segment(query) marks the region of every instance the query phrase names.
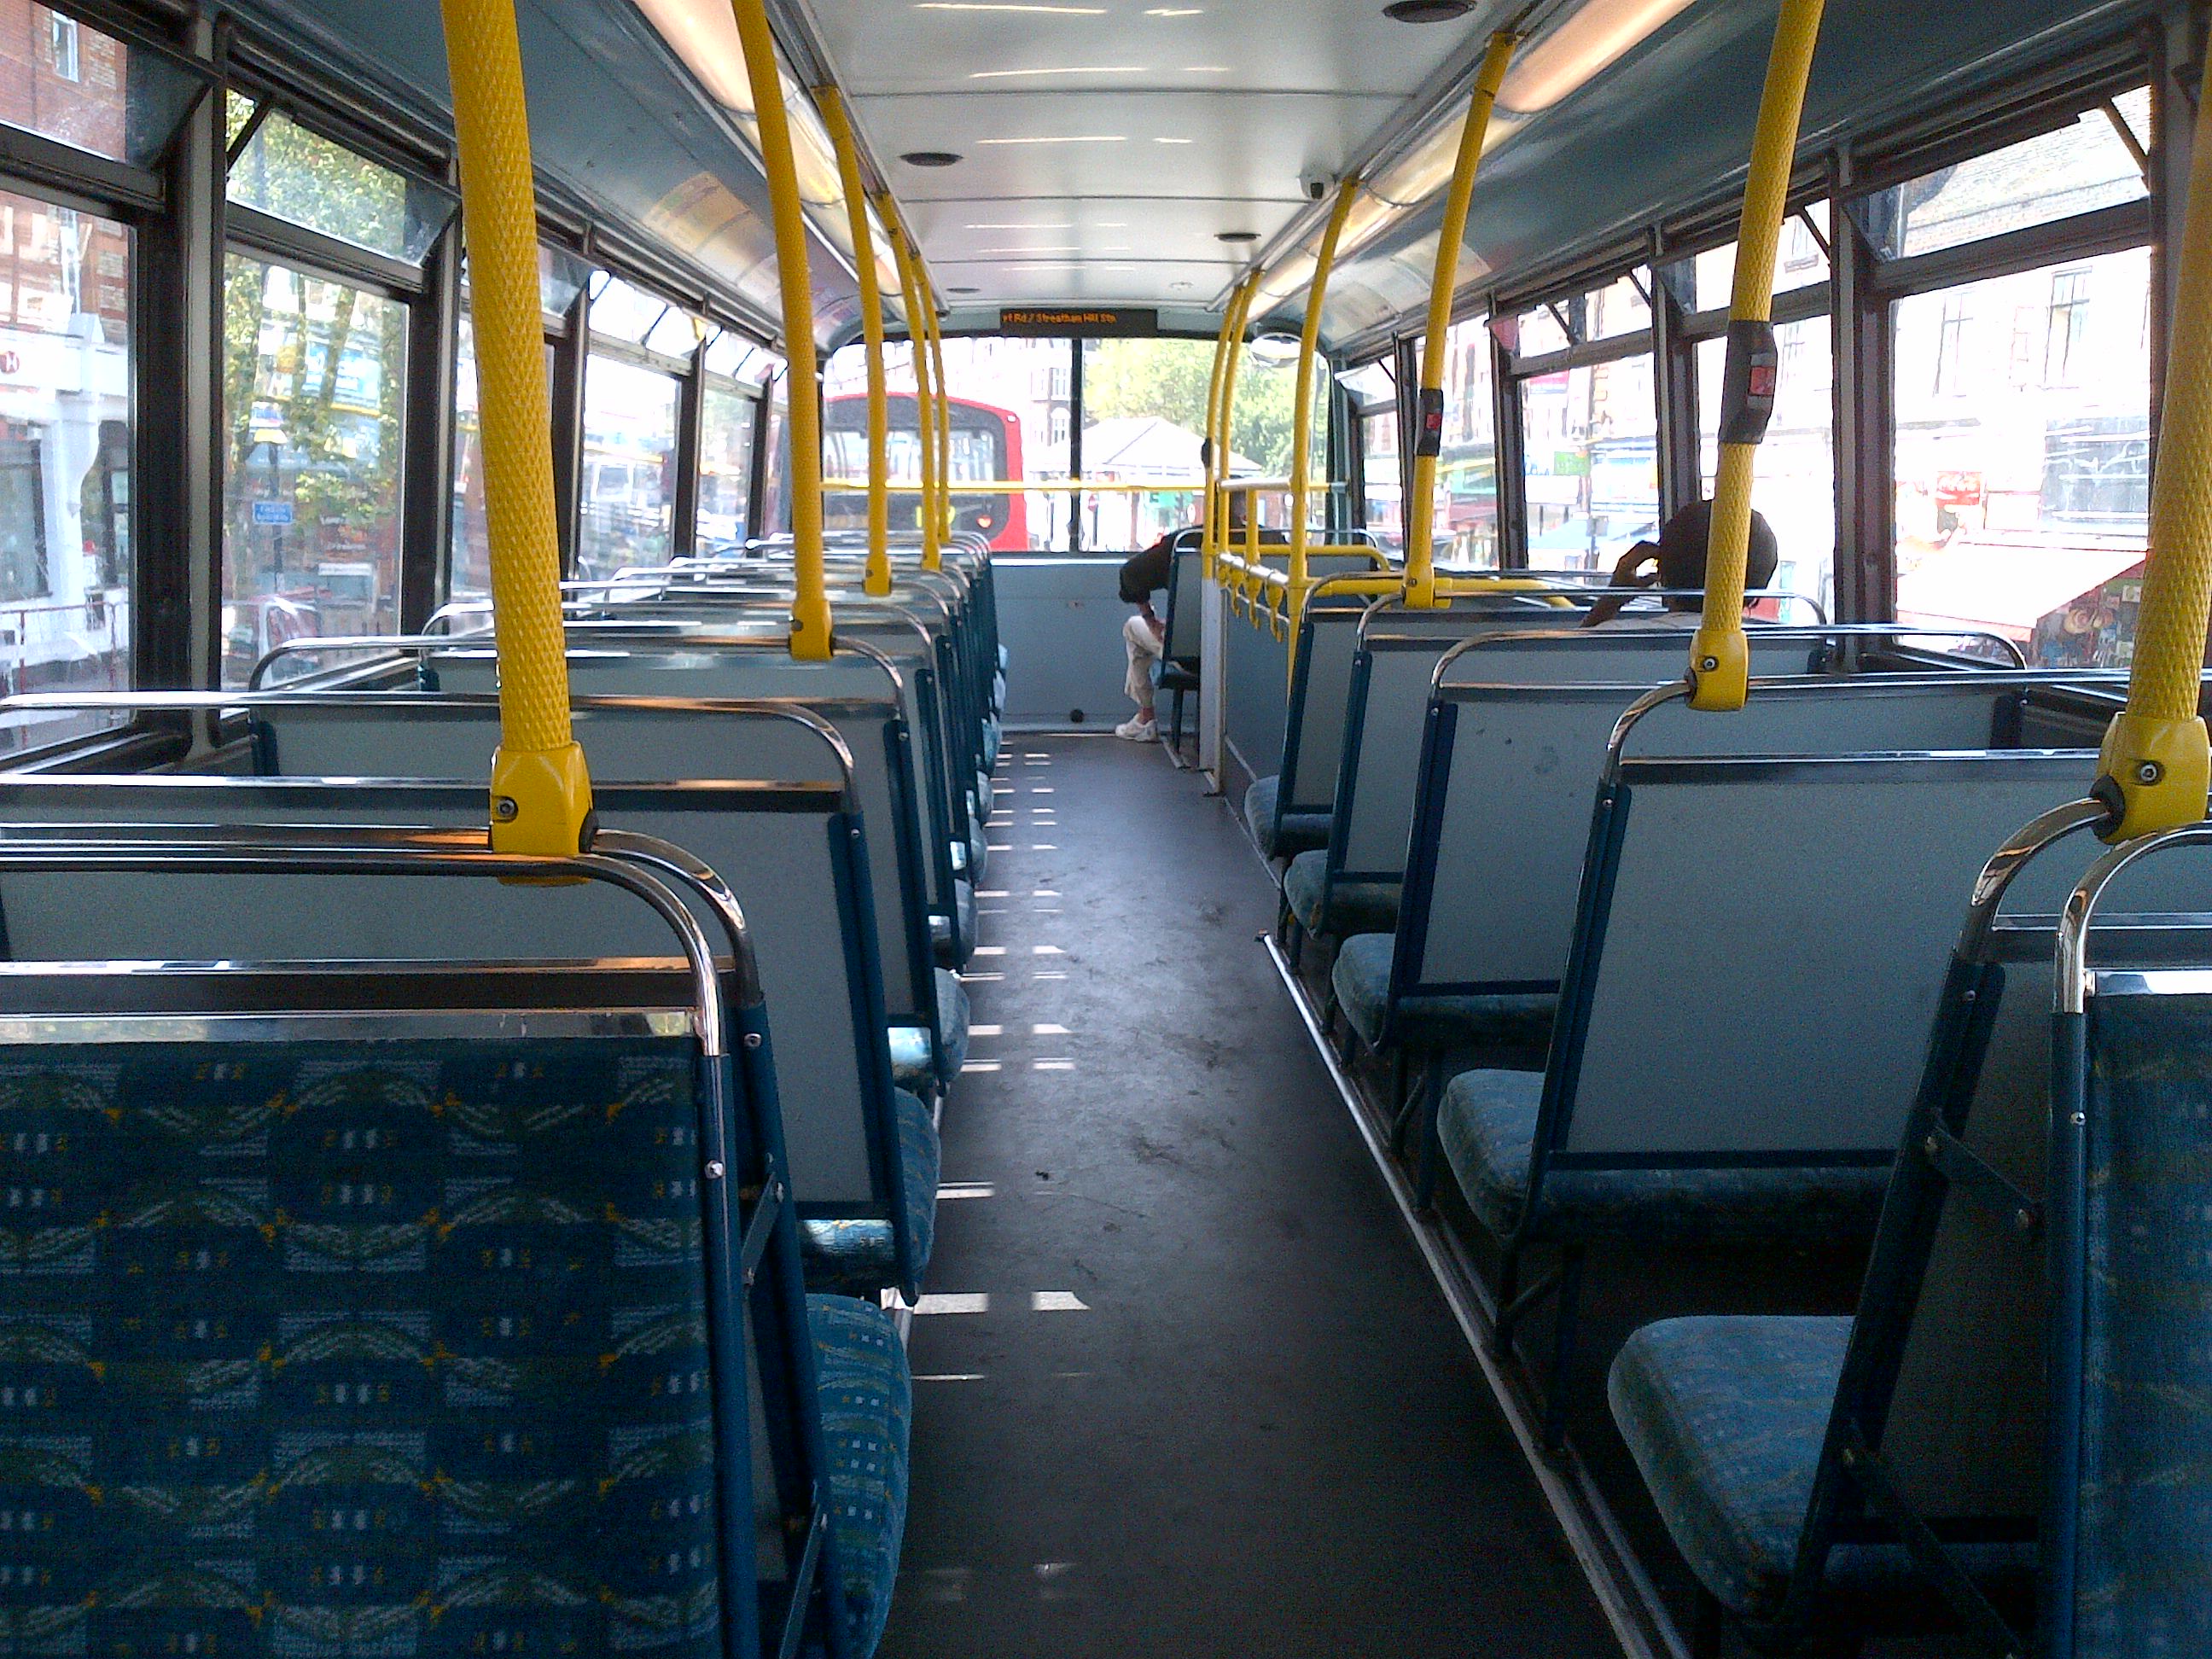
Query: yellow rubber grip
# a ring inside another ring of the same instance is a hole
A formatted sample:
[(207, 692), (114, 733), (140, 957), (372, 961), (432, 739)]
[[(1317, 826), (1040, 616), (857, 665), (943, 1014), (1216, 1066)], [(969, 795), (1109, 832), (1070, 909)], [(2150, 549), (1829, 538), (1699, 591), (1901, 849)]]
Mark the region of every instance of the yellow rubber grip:
[[(1440, 231), (1424, 342), (1420, 386), (1424, 392), (1440, 392), (1443, 387), (1446, 344), (1473, 189), (1494, 106), (1519, 38), (1515, 33), (1503, 30), (1492, 35), (1473, 90), (1463, 125)], [(1439, 457), (1419, 450), (1415, 456), (1412, 497), (1406, 506), (1405, 601), (1412, 608), (1430, 609), (1439, 606), (1433, 551), (1434, 500)]]
[(499, 664), (501, 740), (491, 768), (490, 840), (499, 850), (565, 857), (582, 849), (592, 808), (588, 769), (572, 732), (559, 583), (561, 573), (542, 325), (533, 162), (514, 0), (442, 0), (471, 284), (495, 636)]
[[(1825, 0), (1783, 0), (1762, 95), (1737, 242), (1730, 311), (1731, 323), (1758, 323), (1771, 319), (1776, 258), (1809, 78)], [(1723, 444), (1720, 450), (1705, 565), (1704, 609), (1690, 654), (1691, 708), (1712, 711), (1741, 709), (1747, 697), (1748, 649), (1742, 617), (1756, 451), (1754, 444)]]
[[(2112, 842), (2193, 823), (2205, 817), (2212, 769), (2206, 726), (2197, 711), (2212, 599), (2212, 379), (2202, 368), (2212, 357), (2212, 124), (2200, 96), (2184, 232), (2178, 254), (2177, 292), (2162, 407), (2148, 529), (2148, 553), (2127, 707), (2109, 727), (2100, 750), (2097, 793), (2121, 807), (2103, 836)], [(2204, 90), (2212, 93), (2212, 58), (2208, 58)]]
[(827, 660), (832, 653), (831, 621), (824, 578), (819, 382), (805, 224), (774, 41), (761, 0), (732, 0), (734, 17), (744, 53), (775, 230), (788, 390), (787, 421), (790, 447), (789, 495), (793, 516), (795, 592), (791, 615), (790, 650), (797, 659)]

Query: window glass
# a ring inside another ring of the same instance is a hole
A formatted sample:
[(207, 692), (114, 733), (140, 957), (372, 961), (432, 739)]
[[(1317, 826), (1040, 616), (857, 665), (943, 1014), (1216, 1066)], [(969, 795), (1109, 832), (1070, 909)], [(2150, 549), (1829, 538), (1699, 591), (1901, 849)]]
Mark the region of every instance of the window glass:
[(749, 534), (749, 500), (754, 449), (754, 432), (758, 398), (710, 380), (704, 391), (702, 441), (702, 461), (697, 514), (699, 550), (709, 554), (741, 546)]
[[(1752, 501), (1776, 533), (1779, 556), (1773, 586), (1808, 596), (1833, 617), (1834, 550), (1833, 368), (1830, 322), (1824, 317), (1778, 325), (1776, 332), (1781, 365), (1773, 417), (1758, 454)], [(1722, 337), (1699, 343), (1697, 356), (1702, 495), (1708, 499), (1714, 493), (1726, 343)], [(1811, 620), (1799, 610), (1789, 620)]]
[(354, 286), (305, 275), (284, 265), (234, 252), (227, 260), (225, 304), (225, 530), (222, 684), (240, 686), (267, 649), (291, 637), (391, 631), (397, 625), (403, 388), (406, 325), (404, 307)]
[(648, 350), (672, 358), (689, 359), (696, 352), (705, 333), (704, 320), (679, 307), (670, 307), (647, 334), (643, 343)]
[(675, 308), (671, 303), (603, 272), (595, 280), (589, 312), (589, 325), (593, 334), (633, 344), (641, 344)]
[[(769, 383), (768, 430), (765, 440), (768, 461), (762, 507), (760, 536), (787, 535), (791, 529), (786, 489), (791, 465), (787, 428), (788, 400), (787, 375), (781, 366)], [(899, 477), (896, 445), (892, 453), (894, 478)], [(907, 522), (918, 525), (918, 516), (909, 506)]]
[[(1067, 340), (954, 337), (942, 342), (943, 362), (950, 392), (951, 470), (954, 482), (1066, 480), (1070, 471), (1073, 356)], [(955, 489), (953, 501), (955, 526), (987, 537), (992, 548), (1000, 551), (1067, 550), (1073, 497), (1064, 491), (975, 491)], [(885, 346), (892, 533), (917, 532), (921, 459), (911, 351), (903, 342)], [(866, 359), (857, 343), (832, 356), (825, 380), (825, 469), (836, 480), (863, 482), (867, 474)], [(855, 490), (831, 495), (826, 504), (831, 526), (859, 529), (866, 524), (866, 496)]]
[(1508, 331), (1510, 348), (1521, 358), (1536, 358), (1565, 350), (1574, 343), (1565, 323), (1566, 303), (1563, 301), (1522, 312), (1512, 320)]
[(1437, 564), (1456, 568), (1495, 568), (1498, 563), (1495, 422), (1490, 333), (1484, 319), (1469, 319), (1452, 325), (1447, 335), (1444, 380), (1444, 418), (1431, 532)]
[(593, 350), (586, 365), (580, 528), (574, 573), (580, 580), (609, 575), (625, 567), (664, 565), (672, 557), (680, 382), (666, 374)]
[(708, 374), (753, 385), (761, 384), (779, 361), (771, 351), (733, 331), (724, 331), (708, 344), (705, 361)]
[(1395, 408), (1384, 408), (1359, 416), (1358, 429), (1362, 452), (1364, 504), (1364, 526), (1385, 550), (1395, 556), (1402, 551), (1405, 534), (1402, 478), (1398, 416)]
[(1896, 519), (1899, 617), (1934, 625), (1984, 627), (2015, 641), (2034, 664), (2122, 665), (2130, 661), (2149, 501), (2149, 251), (2135, 248), (1906, 298), (1893, 307)]
[[(1826, 282), (1831, 275), (1830, 259), (1824, 246), (1830, 235), (1831, 214), (1829, 203), (1821, 200), (1784, 219), (1778, 244), (1774, 291), (1779, 295)], [(1722, 309), (1730, 303), (1737, 244), (1734, 242), (1661, 267), (1661, 275), (1678, 304), (1686, 313)]]
[[(1203, 476), (1201, 449), (1214, 357), (1212, 343), (1194, 339), (1092, 339), (1083, 343), (1085, 408), (1082, 464), (1085, 481), (1161, 487), (1139, 492), (1085, 492), (1080, 500), (1082, 548), (1094, 553), (1128, 552), (1148, 546), (1165, 533), (1200, 522), (1203, 508), (1195, 486)], [(1316, 425), (1314, 453), (1324, 453)]]
[(202, 88), (194, 76), (149, 52), (135, 52), (127, 44), (41, 4), (16, 2), (8, 11), (7, 75), (0, 78), (0, 122), (106, 159), (148, 167), (155, 163)]
[(2121, 125), (2100, 105), (2063, 128), (1980, 156), (1861, 200), (1853, 207), (1878, 253), (1886, 258), (1919, 255), (2148, 197), (2142, 168), (2128, 141), (2147, 148), (2149, 136), (2148, 88), (2137, 88), (2113, 101)]
[[(489, 538), (485, 514), (479, 395), (471, 319), (465, 311), (459, 319), (455, 386), (454, 462), (447, 596), (453, 601), (483, 600), (489, 592)], [(556, 349), (549, 342), (544, 349), (549, 386), (555, 371)]]
[[(419, 264), (452, 215), (453, 204), (447, 197), (295, 125), (282, 113), (271, 112), (263, 120), (228, 173), (228, 200), (392, 258)], [(226, 110), (229, 135), (234, 141), (250, 119), (253, 106), (249, 100), (232, 94)]]
[(1540, 569), (1607, 569), (1634, 543), (1656, 534), (1659, 504), (1653, 357), (1647, 354), (1532, 377), (1520, 382), (1529, 566)]
[(1337, 377), (1357, 406), (1363, 407), (1395, 401), (1396, 392), (1395, 374), (1390, 359), (1381, 359), (1340, 373)]
[(1650, 329), (1652, 319), (1648, 295), (1650, 271), (1640, 268), (1598, 289), (1564, 297), (1519, 313), (1512, 326), (1513, 349), (1521, 358), (1536, 358), (1567, 349), (1571, 344), (1599, 342)]
[[(127, 689), (131, 684), (131, 234), (124, 225), (18, 195), (0, 193), (0, 240), (9, 258), (0, 290), (0, 663), (7, 691)], [(23, 714), (0, 724), (0, 750), (10, 750), (88, 733), (118, 722), (106, 716)]]

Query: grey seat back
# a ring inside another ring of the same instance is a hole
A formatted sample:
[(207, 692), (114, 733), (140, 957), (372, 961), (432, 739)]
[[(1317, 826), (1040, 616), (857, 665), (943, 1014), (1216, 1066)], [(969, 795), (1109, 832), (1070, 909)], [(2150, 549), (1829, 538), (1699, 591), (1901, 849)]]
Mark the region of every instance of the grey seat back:
[(1163, 651), (1167, 660), (1195, 665), (1200, 658), (1203, 615), (1201, 591), (1203, 557), (1195, 536), (1187, 535), (1179, 541), (1172, 557)]
[[(1561, 644), (1534, 639), (1471, 653), (1446, 669), (1450, 680), (1477, 656), (1486, 666), (1527, 676), (1527, 684), (1443, 684), (1431, 711), (1415, 843), (1401, 912), (1398, 992), (1405, 995), (1553, 988), (1564, 976), (1595, 799), (1615, 724), (1645, 688), (1630, 684), (1545, 684), (1571, 672), (1643, 672), (1656, 666), (1645, 651), (1595, 647), (1595, 633)], [(1966, 675), (1826, 678), (1786, 693), (1765, 680), (1744, 709), (1729, 716), (1701, 715), (1678, 701), (1655, 707), (1628, 732), (1626, 753), (1633, 756), (1835, 754), (1887, 750), (1984, 749), (1998, 740), (2022, 692), (2017, 684), (1989, 684)], [(1812, 645), (1761, 645), (1757, 659), (1801, 668)]]
[[(885, 1009), (891, 1023), (934, 1024), (935, 1000), (915, 748), (902, 710), (908, 702), (905, 686), (887, 659), (873, 652), (844, 648), (827, 662), (798, 661), (776, 641), (624, 644), (619, 635), (602, 635), (568, 653), (571, 690), (586, 695), (627, 696), (681, 696), (732, 700), (793, 699), (803, 702), (837, 729), (853, 761), (853, 779), (866, 835), (878, 942), (883, 954)], [(441, 689), (463, 694), (495, 691), (495, 664), (484, 649), (456, 647), (426, 654), (422, 666)]]
[[(872, 891), (862, 862), (848, 758), (832, 728), (799, 712), (700, 700), (581, 698), (575, 703), (574, 725), (608, 798), (599, 807), (604, 825), (660, 835), (708, 862), (735, 891), (752, 925), (779, 1039), (780, 1072), (791, 1103), (793, 1165), (817, 1139), (798, 1115), (819, 1109), (829, 1126), (819, 1144), (851, 1147), (846, 1127), (872, 1121), (889, 1102), (890, 1064)], [(365, 694), (263, 699), (252, 707), (266, 774), (288, 778), (472, 780), (485, 770), (497, 732), (497, 705), (487, 697)], [(817, 813), (728, 812), (665, 822), (667, 803), (704, 784), (742, 781), (829, 786), (842, 804), (834, 819)], [(842, 1154), (815, 1170), (810, 1192), (834, 1198), (852, 1193), (853, 1164)], [(641, 797), (629, 796), (635, 818), (614, 817), (612, 785), (668, 785), (646, 813)], [(370, 933), (372, 960), (414, 951), (412, 944)], [(453, 823), (480, 822), (482, 785), (475, 805)]]
[(1993, 751), (1945, 755), (1627, 760), (1593, 842), (1581, 920), (1563, 994), (1560, 1036), (1547, 1080), (1543, 1143), (1555, 1165), (1888, 1164), (1911, 1103), (1963, 900), (1990, 850), (2042, 811), (2078, 797), (2086, 771), (2079, 754)]

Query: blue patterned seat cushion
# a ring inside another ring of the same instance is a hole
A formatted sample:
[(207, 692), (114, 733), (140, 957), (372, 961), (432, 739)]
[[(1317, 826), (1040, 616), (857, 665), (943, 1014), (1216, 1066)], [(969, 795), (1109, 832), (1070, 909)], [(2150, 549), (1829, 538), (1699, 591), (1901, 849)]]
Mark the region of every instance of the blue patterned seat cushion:
[(1285, 875), (1283, 890), (1291, 912), (1310, 934), (1340, 936), (1393, 932), (1397, 923), (1399, 884), (1340, 880), (1329, 890), (1326, 878), (1328, 853), (1324, 849), (1302, 852), (1292, 859)]
[(877, 1650), (890, 1609), (907, 1512), (912, 1408), (910, 1372), (895, 1328), (880, 1309), (847, 1297), (810, 1295), (806, 1309), (814, 1345), (823, 1438), (829, 1462), (830, 1502), (842, 1583), (836, 1588), (855, 1659), (866, 1659)]
[(1328, 813), (1295, 813), (1285, 816), (1279, 828), (1277, 819), (1280, 779), (1276, 775), (1256, 780), (1247, 791), (1243, 808), (1247, 828), (1265, 857), (1287, 856), (1327, 846), (1330, 823)]
[[(1530, 1238), (1623, 1237), (1653, 1242), (1871, 1236), (1890, 1172), (1879, 1169), (1832, 1167), (1765, 1169), (1552, 1170), (1547, 1174), (1541, 1216)], [(1500, 1237), (1515, 1235), (1528, 1200), (1533, 1147), (1544, 1079), (1540, 1073), (1479, 1069), (1460, 1074), (1446, 1088), (1438, 1116), (1444, 1156), (1477, 1219)]]
[(1852, 1322), (1848, 1317), (1681, 1317), (1644, 1327), (1627, 1340), (1611, 1367), (1607, 1390), (1613, 1417), (1675, 1545), (1703, 1584), (1729, 1610), (1753, 1620), (1773, 1615), (1784, 1595), (1809, 1504)]
[(919, 1093), (932, 1091), (957, 1074), (965, 1060), (969, 1042), (970, 1004), (963, 986), (957, 975), (943, 968), (934, 969), (939, 1021), (944, 1042), (941, 1057), (927, 1028), (894, 1025), (889, 1032), (894, 1081), (898, 1086)]
[(625, 1653), (702, 1659), (722, 1654), (693, 1057), (687, 1042), (538, 1040), (374, 1045), (320, 1042), (15, 1048), (0, 1060), (0, 1146), (11, 1148), (10, 1203), (0, 1230), (0, 1397), (17, 1406), (0, 1425), (0, 1513), (12, 1518), (0, 1591), (0, 1650), (25, 1655)]
[[(1516, 994), (1423, 996), (1406, 1000), (1399, 1008), (1395, 1038), (1416, 1048), (1541, 1048), (1548, 1040), (1558, 1000), (1551, 995)], [(1332, 970), (1332, 986), (1347, 1018), (1370, 1048), (1380, 1044), (1386, 1016), (1395, 934), (1361, 933), (1343, 941)]]
[(911, 1299), (916, 1297), (932, 1254), (941, 1156), (939, 1135), (929, 1107), (909, 1091), (895, 1091), (895, 1116), (914, 1268), (912, 1278), (902, 1282), (898, 1270), (896, 1233), (889, 1220), (809, 1218), (801, 1223), (799, 1231), (805, 1279), (810, 1290), (870, 1297), (885, 1288), (901, 1287)]

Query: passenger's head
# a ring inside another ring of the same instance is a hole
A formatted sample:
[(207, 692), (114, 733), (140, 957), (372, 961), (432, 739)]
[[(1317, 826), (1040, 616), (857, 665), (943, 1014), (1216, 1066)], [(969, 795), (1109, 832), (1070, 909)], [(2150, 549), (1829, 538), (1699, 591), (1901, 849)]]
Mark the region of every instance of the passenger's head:
[[(1662, 599), (1668, 611), (1694, 613), (1701, 609), (1711, 530), (1712, 504), (1701, 500), (1675, 513), (1662, 528), (1657, 542), (1641, 541), (1623, 556), (1612, 574), (1613, 588), (1652, 587), (1684, 591)], [(1746, 592), (1755, 592), (1771, 585), (1778, 566), (1779, 545), (1765, 517), (1754, 510), (1751, 515), (1746, 567)], [(1615, 616), (1627, 601), (1613, 599), (1595, 607), (1586, 625), (1595, 625)]]

